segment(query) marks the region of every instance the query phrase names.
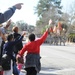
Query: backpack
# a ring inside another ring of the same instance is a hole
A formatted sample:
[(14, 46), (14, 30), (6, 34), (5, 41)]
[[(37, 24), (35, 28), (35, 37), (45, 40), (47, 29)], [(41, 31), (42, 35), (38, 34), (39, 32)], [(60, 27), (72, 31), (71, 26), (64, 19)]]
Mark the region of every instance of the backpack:
[[(14, 53), (17, 54), (19, 50), (20, 51), (21, 50), (23, 46), (22, 41), (21, 41), (15, 45), (14, 48)], [(18, 33), (13, 33), (14, 39), (15, 40), (20, 38), (18, 37), (22, 36)]]
[[(6, 55), (6, 50), (3, 49), (3, 51), (1, 61), (2, 68), (4, 71), (12, 69), (11, 68), (11, 59), (9, 55), (7, 53)], [(5, 43), (3, 46), (4, 49), (5, 45)]]
[(1, 62), (2, 68), (4, 71), (12, 69), (11, 68), (11, 59), (7, 54), (3, 54), (1, 61), (3, 62)]

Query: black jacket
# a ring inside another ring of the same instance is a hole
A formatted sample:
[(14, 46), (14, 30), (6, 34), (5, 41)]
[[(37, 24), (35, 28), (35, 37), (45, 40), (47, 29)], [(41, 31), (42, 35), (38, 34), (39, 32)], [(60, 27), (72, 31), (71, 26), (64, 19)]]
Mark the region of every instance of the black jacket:
[[(14, 49), (14, 53), (18, 54), (16, 53), (21, 50), (23, 46), (22, 41), (20, 42), (19, 43), (15, 45)], [(18, 33), (13, 33), (14, 37), (15, 40), (19, 38), (21, 35)]]

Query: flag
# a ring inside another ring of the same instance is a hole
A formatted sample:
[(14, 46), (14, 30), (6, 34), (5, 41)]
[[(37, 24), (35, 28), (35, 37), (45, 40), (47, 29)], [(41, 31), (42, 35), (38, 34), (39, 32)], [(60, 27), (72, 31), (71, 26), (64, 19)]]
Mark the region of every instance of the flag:
[(57, 33), (57, 28), (58, 27), (54, 26), (53, 31), (55, 33)]
[(58, 22), (58, 24), (57, 28), (60, 30), (62, 30), (62, 27), (60, 22)]
[(49, 26), (52, 22), (52, 21), (50, 18), (49, 22)]
[(50, 32), (54, 33), (53, 32), (53, 28), (51, 27), (50, 27)]

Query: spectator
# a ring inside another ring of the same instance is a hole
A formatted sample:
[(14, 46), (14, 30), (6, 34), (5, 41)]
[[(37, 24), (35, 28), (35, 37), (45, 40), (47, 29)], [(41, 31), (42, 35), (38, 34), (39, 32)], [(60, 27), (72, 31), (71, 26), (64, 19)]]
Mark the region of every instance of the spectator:
[(1, 34), (1, 35), (0, 39), (1, 37), (0, 42), (1, 40), (0, 44), (1, 42), (0, 47), (1, 45), (0, 50), (0, 61), (1, 61), (3, 49), (3, 45), (5, 44), (6, 38), (6, 29), (10, 26), (11, 22), (11, 20), (9, 20), (6, 25), (0, 28)]
[[(15, 45), (14, 49), (15, 57), (17, 55), (18, 51), (22, 49), (23, 45), (21, 40), (19, 43)], [(13, 36), (14, 36), (14, 40), (18, 39), (18, 38), (22, 35), (18, 33), (18, 28), (19, 27), (15, 26), (11, 29), (14, 31)]]
[[(16, 59), (16, 56), (19, 50), (21, 50), (23, 46), (22, 41), (21, 41), (15, 45), (14, 48), (14, 55)], [(16, 40), (22, 35), (18, 33), (18, 28), (19, 27), (15, 26), (11, 29), (15, 32), (13, 34), (14, 40)], [(16, 69), (17, 65), (15, 62), (15, 64), (16, 68), (15, 66), (13, 70), (14, 74), (16, 74), (17, 67)]]
[(36, 40), (35, 39), (35, 35), (34, 34), (30, 34), (29, 37), (29, 42), (26, 44), (24, 46), (19, 52), (20, 56), (24, 56), (22, 55), (27, 51), (26, 59), (25, 64), (25, 69), (27, 72), (27, 74), (25, 75), (37, 75), (37, 73), (41, 70), (40, 57), (40, 47), (43, 42), (44, 42), (47, 37), (49, 30), (50, 29), (46, 30), (46, 31), (41, 38), (40, 38)]
[(2, 37), (2, 33), (0, 29), (0, 63), (1, 65), (1, 61), (2, 53), (1, 49)]
[(49, 26), (45, 32), (40, 38), (36, 40), (35, 38), (35, 34), (33, 34), (33, 33), (29, 35), (29, 42), (23, 46), (23, 48), (19, 51), (19, 55), (22, 56), (24, 56), (22, 55), (26, 53), (24, 52), (27, 52), (25, 60), (25, 69), (27, 73), (25, 74), (28, 75), (37, 75), (37, 73), (41, 70), (41, 66), (40, 59), (41, 58), (40, 55), (40, 47), (42, 43), (46, 40), (47, 36), (50, 31), (49, 29), (51, 22), (52, 24), (52, 19), (50, 22), (49, 20)]
[(17, 54), (16, 59), (17, 63), (16, 61), (17, 65), (17, 67), (20, 72), (22, 68), (23, 70), (24, 62), (23, 58), (21, 58), (21, 56)]
[[(13, 52), (14, 49), (13, 48), (15, 45), (16, 44), (20, 42), (21, 40), (22, 42), (22, 39), (25, 34), (25, 33), (20, 37), (18, 38), (20, 39), (14, 40), (14, 39), (12, 34), (8, 35), (7, 39), (8, 41), (9, 42), (5, 43), (3, 50), (9, 57), (10, 55), (11, 60), (13, 60), (13, 62), (17, 60), (15, 58)], [(12, 67), (11, 66), (11, 70), (4, 71), (4, 75), (12, 75), (12, 71)], [(19, 75), (19, 74), (18, 70), (14, 75)], [(16, 67), (16, 66), (13, 67), (13, 68)], [(15, 63), (13, 64), (15, 65)], [(15, 72), (14, 70), (13, 72)], [(12, 62), (11, 63), (12, 65)]]

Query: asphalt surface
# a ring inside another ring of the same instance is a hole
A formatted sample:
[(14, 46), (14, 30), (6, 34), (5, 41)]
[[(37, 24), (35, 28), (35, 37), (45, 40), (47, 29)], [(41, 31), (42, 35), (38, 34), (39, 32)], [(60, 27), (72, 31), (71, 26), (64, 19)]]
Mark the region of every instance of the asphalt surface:
[[(41, 60), (41, 69), (40, 73), (37, 74), (40, 75), (75, 75), (75, 43), (66, 43), (66, 45), (65, 46), (61, 45), (60, 47), (60, 45), (56, 46), (54, 45), (44, 44), (40, 47), (41, 51), (40, 50)], [(25, 75), (25, 73), (21, 74), (24, 75)]]
[(40, 75), (75, 75), (75, 44), (73, 43), (66, 43), (66, 46), (61, 45), (63, 46), (57, 46), (45, 44), (44, 43), (41, 47), (41, 52), (40, 53), (42, 58), (41, 59), (41, 65), (42, 67), (40, 73), (37, 74)]

